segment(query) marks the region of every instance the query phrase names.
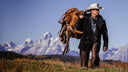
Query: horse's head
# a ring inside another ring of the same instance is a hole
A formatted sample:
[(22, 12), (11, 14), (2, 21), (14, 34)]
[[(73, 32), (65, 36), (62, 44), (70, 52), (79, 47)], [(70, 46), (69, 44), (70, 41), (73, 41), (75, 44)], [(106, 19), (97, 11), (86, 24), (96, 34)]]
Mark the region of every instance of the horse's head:
[(86, 11), (78, 11), (77, 10), (76, 15), (85, 15), (86, 13)]
[(77, 8), (72, 8), (68, 9), (66, 13), (69, 14), (75, 11), (79, 11), (78, 10)]

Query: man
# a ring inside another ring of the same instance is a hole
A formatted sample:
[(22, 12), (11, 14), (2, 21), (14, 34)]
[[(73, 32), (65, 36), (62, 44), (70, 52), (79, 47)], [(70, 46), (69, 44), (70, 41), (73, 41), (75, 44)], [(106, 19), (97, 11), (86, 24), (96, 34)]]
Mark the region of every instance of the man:
[(100, 57), (99, 59), (99, 54), (101, 42), (101, 35), (103, 35), (104, 44), (103, 45), (103, 51), (106, 51), (108, 47), (108, 36), (107, 29), (105, 21), (102, 17), (103, 16), (99, 15), (100, 9), (104, 9), (103, 8), (98, 6), (100, 5), (96, 3), (92, 4), (91, 4), (89, 8), (86, 9), (86, 12), (91, 12), (90, 14), (86, 14), (82, 19), (79, 19), (77, 23), (78, 27), (77, 29), (83, 31), (83, 32), (79, 46), (80, 52), (81, 62), (81, 66), (84, 67), (88, 67), (88, 63), (90, 51), (91, 51), (92, 55), (91, 57), (90, 68), (94, 68), (99, 67)]

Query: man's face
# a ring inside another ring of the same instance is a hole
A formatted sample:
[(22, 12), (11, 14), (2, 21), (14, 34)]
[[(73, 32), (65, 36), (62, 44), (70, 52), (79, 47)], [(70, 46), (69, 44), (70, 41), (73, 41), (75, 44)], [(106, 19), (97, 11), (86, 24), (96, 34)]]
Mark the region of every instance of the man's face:
[(99, 11), (100, 13), (99, 9), (95, 9), (91, 10), (92, 15), (96, 16), (99, 15)]

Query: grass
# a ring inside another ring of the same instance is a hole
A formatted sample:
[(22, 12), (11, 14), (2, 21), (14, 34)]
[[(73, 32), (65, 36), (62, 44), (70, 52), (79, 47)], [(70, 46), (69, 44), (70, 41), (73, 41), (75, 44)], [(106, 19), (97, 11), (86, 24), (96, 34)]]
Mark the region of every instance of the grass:
[(128, 72), (128, 63), (126, 63), (119, 61), (110, 61), (112, 60), (105, 61), (101, 61), (100, 63), (100, 67), (96, 69), (91, 69), (84, 67), (80, 67), (80, 58), (78, 57), (71, 56), (55, 55), (38, 56), (30, 55), (24, 55), (18, 54), (11, 52), (0, 52), (0, 72)]
[(103, 64), (102, 66), (101, 64), (101, 67), (97, 69), (89, 69), (85, 67), (80, 67), (80, 65), (79, 65), (80, 63), (75, 63), (63, 62), (57, 59), (57, 60), (52, 59), (42, 60), (31, 59), (27, 58), (22, 58), (24, 59), (19, 58), (11, 60), (3, 58), (1, 59), (0, 60), (0, 72), (128, 72), (128, 69), (118, 68), (117, 68), (113, 66), (113, 68), (109, 68), (108, 64), (107, 66)]

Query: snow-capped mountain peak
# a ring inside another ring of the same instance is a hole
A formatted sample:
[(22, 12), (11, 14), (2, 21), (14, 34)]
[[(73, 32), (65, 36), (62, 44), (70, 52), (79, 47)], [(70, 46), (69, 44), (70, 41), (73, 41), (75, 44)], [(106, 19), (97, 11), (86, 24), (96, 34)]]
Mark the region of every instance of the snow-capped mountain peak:
[(51, 38), (52, 38), (52, 34), (49, 32), (48, 32), (44, 34), (43, 37), (44, 39)]
[(12, 41), (8, 41), (7, 43), (8, 47), (15, 47), (16, 43), (15, 45)]
[(30, 38), (27, 38), (23, 44), (23, 45), (32, 44), (33, 42), (34, 41)]
[(10, 51), (14, 50), (14, 49), (17, 45), (11, 41), (9, 41), (6, 43), (0, 44), (0, 51)]

